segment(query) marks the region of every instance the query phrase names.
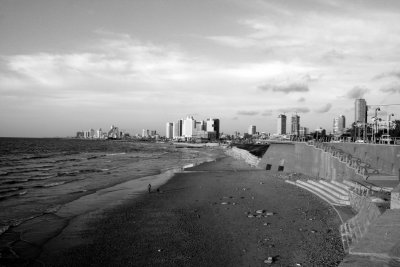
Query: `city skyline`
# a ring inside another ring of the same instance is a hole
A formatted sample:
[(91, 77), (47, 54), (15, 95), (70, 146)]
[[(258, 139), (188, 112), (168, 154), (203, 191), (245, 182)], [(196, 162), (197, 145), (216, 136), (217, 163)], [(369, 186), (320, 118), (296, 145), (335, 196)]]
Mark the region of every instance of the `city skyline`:
[(0, 1), (0, 33), (2, 37), (0, 50), (0, 136), (35, 137), (72, 136), (77, 129), (87, 129), (88, 125), (117, 125), (128, 132), (134, 133), (144, 129), (153, 129), (161, 133), (165, 131), (165, 122), (189, 113), (201, 118), (216, 117), (223, 121), (220, 131), (226, 133), (245, 132), (249, 125), (257, 125), (257, 132), (276, 133), (276, 119), (279, 114), (299, 114), (302, 123), (312, 131), (320, 126), (331, 131), (333, 118), (342, 113), (348, 120), (348, 126), (354, 117), (354, 100), (360, 98), (366, 99), (368, 105), (381, 106), (380, 116), (395, 114), (393, 119), (400, 118), (400, 106), (384, 106), (400, 102), (400, 18), (400, 2), (393, 0), (384, 1), (306, 0), (260, 1), (223, 0), (187, 1), (182, 0), (156, 1), (12, 1)]

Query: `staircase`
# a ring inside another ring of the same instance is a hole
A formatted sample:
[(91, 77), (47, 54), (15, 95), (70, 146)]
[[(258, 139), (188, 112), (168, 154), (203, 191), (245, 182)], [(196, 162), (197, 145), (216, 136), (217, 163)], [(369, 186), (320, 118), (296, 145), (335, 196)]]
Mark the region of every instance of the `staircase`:
[(344, 184), (337, 182), (334, 183), (321, 180), (317, 181), (310, 180), (306, 181), (299, 180), (293, 181), (286, 180), (286, 182), (295, 185), (304, 189), (316, 195), (330, 204), (336, 206), (346, 206), (350, 205), (349, 196), (349, 189)]
[[(328, 182), (323, 180), (315, 181), (311, 180), (305, 181), (299, 180), (295, 181), (285, 180), (285, 182), (289, 183), (304, 189), (316, 195), (327, 202), (333, 206), (350, 206), (350, 192), (351, 186), (347, 184), (335, 181)], [(341, 236), (343, 247), (346, 252), (349, 251), (352, 241), (356, 239), (355, 233), (360, 233), (356, 231), (358, 226), (357, 220), (350, 220), (346, 222), (342, 222), (340, 229)]]

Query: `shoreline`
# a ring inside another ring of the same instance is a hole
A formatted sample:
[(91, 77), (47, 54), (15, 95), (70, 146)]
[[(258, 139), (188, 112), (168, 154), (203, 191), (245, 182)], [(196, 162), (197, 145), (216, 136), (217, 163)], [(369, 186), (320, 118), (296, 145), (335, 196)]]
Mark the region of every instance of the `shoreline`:
[[(5, 228), (3, 233), (0, 236), (1, 240), (0, 265), (7, 264), (4, 266), (19, 266), (30, 262), (39, 256), (48, 243), (57, 244), (54, 248), (62, 248), (79, 245), (82, 240), (80, 233), (86, 230), (89, 221), (101, 220), (106, 210), (114, 209), (128, 201), (132, 201), (144, 194), (147, 190), (147, 185), (150, 183), (156, 188), (164, 184), (178, 172), (182, 171), (186, 168), (214, 160), (222, 155), (222, 151), (212, 150), (214, 151), (206, 150), (202, 154), (208, 155), (200, 162), (194, 158), (192, 163), (183, 166), (167, 169), (158, 174), (147, 176), (143, 176), (91, 192), (86, 193), (82, 192), (81, 196), (77, 196), (74, 200), (49, 208), (42, 213), (31, 217), (15, 225)], [(63, 240), (63, 243), (57, 243), (57, 240)]]
[[(89, 228), (80, 233), (81, 244), (71, 248), (54, 253), (43, 253), (39, 260), (57, 266), (71, 266), (75, 264), (130, 265), (142, 266), (153, 265), (226, 266), (261, 265), (266, 258), (272, 257), (274, 262), (281, 265), (324, 265), (337, 266), (344, 256), (338, 228), (340, 221), (335, 212), (327, 205), (313, 195), (291, 187), (273, 175), (262, 170), (255, 170), (244, 163), (225, 156), (215, 162), (205, 163), (191, 168), (186, 172), (178, 173), (171, 179), (160, 187), (161, 193), (144, 194), (104, 213), (102, 217), (90, 220)], [(255, 212), (262, 209), (261, 215)]]

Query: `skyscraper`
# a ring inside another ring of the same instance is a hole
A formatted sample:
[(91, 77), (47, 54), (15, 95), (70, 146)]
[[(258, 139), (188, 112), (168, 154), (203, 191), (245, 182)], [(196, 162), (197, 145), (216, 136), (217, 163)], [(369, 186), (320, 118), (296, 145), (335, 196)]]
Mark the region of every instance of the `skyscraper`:
[(256, 133), (256, 126), (254, 125), (250, 125), (248, 129), (248, 134), (251, 135), (255, 135)]
[(333, 123), (333, 134), (342, 134), (344, 132), (345, 128), (345, 117), (344, 115), (340, 115), (340, 116), (334, 118)]
[(296, 115), (292, 115), (291, 120), (291, 134), (294, 135), (299, 136), (300, 124), (300, 115), (299, 117), (296, 113)]
[(366, 100), (364, 99), (356, 99), (355, 102), (355, 122), (358, 123), (366, 123), (367, 121), (367, 107)]
[(219, 119), (217, 119), (207, 118), (206, 123), (206, 131), (210, 133), (213, 132), (215, 132), (215, 138), (218, 139), (219, 139), (220, 132), (219, 128), (220, 124)]
[(193, 137), (195, 131), (196, 122), (192, 116), (187, 116), (187, 118), (183, 120), (182, 135), (182, 136), (190, 138)]
[(281, 135), (285, 135), (286, 133), (286, 115), (282, 114), (281, 113), (278, 117), (277, 124), (277, 134)]
[(173, 123), (167, 122), (166, 125), (166, 138), (171, 139), (173, 138)]

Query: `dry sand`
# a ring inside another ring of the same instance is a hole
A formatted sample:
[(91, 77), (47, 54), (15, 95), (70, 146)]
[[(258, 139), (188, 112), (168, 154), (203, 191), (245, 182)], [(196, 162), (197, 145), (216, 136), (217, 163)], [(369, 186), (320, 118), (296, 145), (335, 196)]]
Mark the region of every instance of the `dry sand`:
[[(154, 191), (106, 213), (103, 219), (93, 221), (88, 229), (81, 236), (87, 243), (64, 251), (58, 254), (44, 253), (41, 259), (49, 266), (269, 266), (264, 262), (269, 256), (273, 258), (272, 266), (337, 266), (344, 256), (339, 231), (340, 221), (335, 211), (327, 204), (308, 192), (302, 190), (286, 183), (274, 173), (251, 168), (242, 162), (226, 157), (215, 162), (204, 164), (190, 169), (186, 172), (178, 174), (160, 188), (160, 193)], [(256, 210), (263, 210), (260, 215)]]

